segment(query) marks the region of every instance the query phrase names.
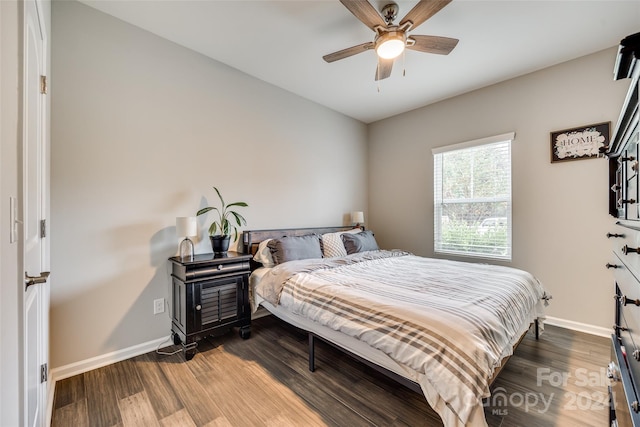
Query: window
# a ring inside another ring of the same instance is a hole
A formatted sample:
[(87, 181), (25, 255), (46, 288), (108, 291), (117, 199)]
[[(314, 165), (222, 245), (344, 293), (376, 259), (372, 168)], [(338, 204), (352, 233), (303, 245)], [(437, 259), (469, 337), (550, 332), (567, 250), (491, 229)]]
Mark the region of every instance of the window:
[(515, 133), (501, 135), (434, 149), (434, 249), (436, 253), (442, 253), (511, 260), (511, 144)]

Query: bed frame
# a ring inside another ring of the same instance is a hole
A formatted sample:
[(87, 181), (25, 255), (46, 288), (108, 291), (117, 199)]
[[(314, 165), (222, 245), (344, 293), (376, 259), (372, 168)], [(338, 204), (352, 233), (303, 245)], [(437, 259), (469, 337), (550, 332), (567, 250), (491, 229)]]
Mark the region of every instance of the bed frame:
[[(280, 238), (290, 236), (300, 236), (312, 234), (316, 234), (321, 235), (327, 233), (346, 231), (355, 228), (351, 226), (336, 226), (332, 227), (323, 227), (288, 229), (250, 230), (243, 232), (243, 253), (254, 255), (258, 248), (259, 244), (262, 240)], [(423, 394), (421, 387), (417, 382), (413, 381), (357, 355), (342, 347), (310, 331), (305, 331), (308, 336), (308, 351), (309, 371), (315, 372), (315, 340), (319, 339), (359, 361), (367, 366), (418, 393)], [(490, 383), (492, 384), (506, 364), (511, 356), (505, 357), (500, 365), (495, 371)], [(539, 323), (537, 317), (532, 324), (535, 328), (535, 337), (537, 341), (539, 337)], [(528, 331), (527, 329), (522, 335), (514, 346), (514, 352)], [(252, 260), (251, 263), (252, 271), (262, 265)]]

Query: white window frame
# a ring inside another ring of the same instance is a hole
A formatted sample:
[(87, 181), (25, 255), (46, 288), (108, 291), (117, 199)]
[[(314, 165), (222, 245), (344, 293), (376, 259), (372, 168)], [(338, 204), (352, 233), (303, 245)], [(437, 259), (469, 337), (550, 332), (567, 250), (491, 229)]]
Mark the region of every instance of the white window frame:
[[(445, 254), (477, 258), (482, 258), (497, 259), (507, 261), (512, 261), (512, 192), (513, 194), (512, 185), (513, 184), (511, 147), (515, 139), (515, 132), (502, 134), (432, 149), (434, 172), (434, 252), (438, 254)], [(442, 233), (442, 217), (443, 205), (449, 203), (456, 203), (456, 200), (444, 200), (442, 194), (442, 177), (436, 176), (439, 171), (442, 175), (442, 165), (436, 163), (443, 160), (441, 154), (480, 146), (493, 144), (503, 142), (509, 142), (510, 172), (509, 170), (510, 190), (508, 196), (493, 198), (471, 199), (462, 199), (459, 201), (465, 203), (503, 201), (508, 203), (507, 214), (507, 254), (490, 254), (468, 251), (459, 251), (448, 249), (443, 249), (443, 243), (441, 239)]]

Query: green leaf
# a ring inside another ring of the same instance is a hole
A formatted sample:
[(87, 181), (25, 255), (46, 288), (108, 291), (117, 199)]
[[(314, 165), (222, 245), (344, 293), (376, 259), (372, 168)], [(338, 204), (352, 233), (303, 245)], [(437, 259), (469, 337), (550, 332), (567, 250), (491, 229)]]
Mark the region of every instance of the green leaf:
[(244, 202), (235, 202), (225, 206), (228, 208), (234, 206), (244, 207), (248, 207), (248, 204)]
[(216, 222), (212, 222), (210, 226), (208, 231), (210, 235), (214, 235), (216, 233), (217, 229), (217, 224)]
[(223, 197), (222, 197), (220, 192), (215, 186), (213, 187), (217, 194), (220, 200), (223, 207), (224, 209), (225, 203)]
[(197, 216), (198, 216), (206, 213), (212, 210), (217, 210), (217, 208), (213, 207), (206, 207), (197, 211), (196, 217)]
[(244, 225), (242, 224), (246, 225), (246, 219), (240, 214), (234, 211), (229, 212), (234, 216), (237, 224), (239, 226)]
[[(214, 189), (220, 200), (221, 204), (220, 208), (214, 207), (206, 207), (199, 210), (196, 215), (198, 216), (214, 210), (218, 213), (218, 220), (211, 223), (209, 227), (209, 234), (214, 235), (219, 231), (220, 234), (229, 235), (231, 230), (234, 232), (235, 240), (237, 240), (237, 230), (235, 226), (232, 222), (233, 221), (239, 226), (246, 224), (246, 220), (242, 215), (237, 212), (230, 210), (231, 207), (248, 207), (248, 204), (244, 202), (236, 202), (226, 205), (222, 196), (218, 188), (214, 186)], [(229, 220), (229, 215), (233, 215), (233, 220)]]

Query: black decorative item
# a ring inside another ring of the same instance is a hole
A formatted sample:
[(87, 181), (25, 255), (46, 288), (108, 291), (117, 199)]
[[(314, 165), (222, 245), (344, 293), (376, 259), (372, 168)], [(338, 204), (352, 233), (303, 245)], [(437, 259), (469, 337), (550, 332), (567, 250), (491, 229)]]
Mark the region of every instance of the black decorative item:
[(213, 250), (214, 254), (224, 254), (228, 251), (230, 243), (230, 235), (216, 235), (214, 236), (210, 236), (211, 245)]

